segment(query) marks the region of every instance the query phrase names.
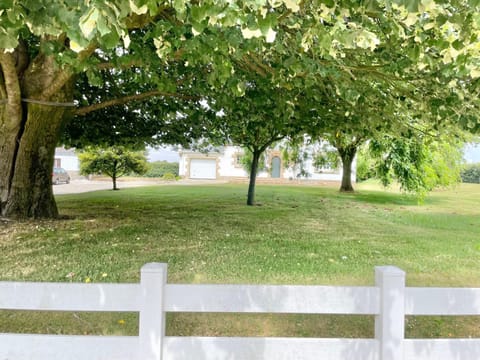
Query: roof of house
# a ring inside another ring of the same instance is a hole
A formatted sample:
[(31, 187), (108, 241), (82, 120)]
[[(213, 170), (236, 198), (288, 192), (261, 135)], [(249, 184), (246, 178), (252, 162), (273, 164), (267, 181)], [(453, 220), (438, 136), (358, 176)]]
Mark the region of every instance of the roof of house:
[(76, 156), (74, 147), (70, 149), (66, 149), (63, 147), (57, 147), (55, 151), (55, 155), (58, 156)]

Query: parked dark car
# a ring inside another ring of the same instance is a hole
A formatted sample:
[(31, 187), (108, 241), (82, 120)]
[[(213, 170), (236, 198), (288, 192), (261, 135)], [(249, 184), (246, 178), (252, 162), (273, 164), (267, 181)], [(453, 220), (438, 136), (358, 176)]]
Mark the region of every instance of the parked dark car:
[(52, 174), (52, 183), (56, 185), (62, 183), (70, 184), (70, 177), (66, 170), (62, 168), (54, 168)]

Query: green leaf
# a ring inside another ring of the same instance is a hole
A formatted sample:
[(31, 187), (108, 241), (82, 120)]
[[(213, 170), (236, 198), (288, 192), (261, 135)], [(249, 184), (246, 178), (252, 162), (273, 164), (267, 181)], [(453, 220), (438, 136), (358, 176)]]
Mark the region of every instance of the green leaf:
[(111, 32), (101, 37), (100, 41), (106, 48), (111, 49), (117, 46), (120, 42), (120, 38), (116, 31), (111, 31)]
[(101, 36), (107, 35), (107, 34), (111, 32), (111, 30), (109, 26), (105, 17), (101, 16), (99, 16), (97, 20), (97, 29)]
[(0, 32), (0, 48), (3, 49), (14, 49), (18, 44), (18, 40), (17, 36), (14, 35), (17, 35), (12, 33), (10, 34), (1, 34)]
[(204, 6), (193, 6), (190, 10), (192, 19), (194, 22), (199, 23), (203, 21), (206, 17), (208, 7)]
[(103, 85), (103, 80), (101, 76), (96, 72), (92, 70), (89, 70), (86, 72), (89, 83), (94, 86), (99, 87)]
[(420, 0), (409, 0), (407, 1), (406, 2), (406, 7), (408, 11), (413, 12), (418, 12)]
[(148, 7), (146, 1), (147, 0), (129, 0), (130, 2), (130, 7), (133, 13), (137, 14), (138, 15), (142, 15), (148, 12)]
[[(35, 0), (25, 0), (24, 5), (24, 7), (30, 11), (34, 12), (38, 11), (44, 7), (44, 4), (41, 2), (43, 1)], [(13, 2), (12, 4), (10, 7), (14, 6), (13, 5)], [(2, 7), (0, 4), (0, 8)]]
[(96, 8), (92, 8), (89, 12), (80, 18), (79, 25), (84, 37), (88, 39), (92, 37), (97, 26), (97, 21), (99, 14), (98, 10)]

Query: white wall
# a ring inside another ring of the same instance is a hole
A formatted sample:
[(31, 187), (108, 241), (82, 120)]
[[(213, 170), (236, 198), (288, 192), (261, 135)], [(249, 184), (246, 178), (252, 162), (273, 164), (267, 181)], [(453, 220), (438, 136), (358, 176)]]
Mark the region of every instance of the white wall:
[(61, 163), (61, 167), (68, 171), (79, 171), (79, 161), (77, 157), (75, 156), (57, 156), (56, 154), (55, 159), (60, 159)]
[[(188, 170), (189, 162), (187, 159), (213, 157), (218, 156), (218, 171), (217, 175), (221, 178), (247, 178), (249, 174), (247, 172), (242, 166), (236, 165), (236, 155), (243, 152), (243, 148), (236, 146), (225, 146), (222, 154), (214, 153), (206, 155), (196, 152), (180, 152), (179, 169), (179, 176), (187, 176), (189, 172)], [(333, 171), (326, 169), (319, 173), (314, 167), (311, 160), (306, 160), (306, 169), (310, 175), (308, 178), (300, 178), (302, 179), (313, 180), (336, 181), (341, 181), (343, 172), (341, 168)], [(282, 177), (285, 179), (297, 179), (295, 171), (293, 169), (285, 168), (282, 160)], [(270, 173), (268, 169), (267, 171), (260, 171), (257, 176), (260, 178), (270, 178)], [(352, 182), (356, 182), (356, 161), (354, 160), (352, 168)]]
[(234, 146), (225, 146), (223, 155), (219, 159), (219, 177), (248, 177), (247, 173), (243, 167), (236, 166), (235, 163), (236, 154), (244, 152), (240, 147)]

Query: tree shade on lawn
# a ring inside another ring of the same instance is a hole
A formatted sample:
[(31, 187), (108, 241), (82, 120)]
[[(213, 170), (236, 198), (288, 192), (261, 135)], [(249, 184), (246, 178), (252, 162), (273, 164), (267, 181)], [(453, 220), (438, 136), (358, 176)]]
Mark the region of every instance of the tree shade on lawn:
[[(57, 217), (58, 211), (52, 194), (50, 173), (53, 165), (54, 150), (68, 117), (75, 114), (82, 115), (115, 104), (155, 97), (175, 97), (179, 99), (200, 95), (188, 93), (190, 79), (201, 80), (207, 89), (227, 86), (241, 93), (243, 80), (235, 75), (234, 64), (257, 75), (272, 76), (274, 85), (289, 89), (309, 89), (322, 78), (325, 82), (344, 83), (337, 91), (353, 100), (356, 79), (366, 76), (396, 83), (408, 93), (420, 81), (440, 84), (452, 92), (448, 103), (437, 103), (433, 97), (423, 100), (424, 90), (414, 106), (439, 122), (461, 122), (471, 127), (477, 126), (478, 96), (474, 96), (480, 75), (478, 62), (479, 14), (480, 3), (475, 0), (434, 1), (426, 2), (399, 0), (394, 2), (371, 1), (360, 4), (356, 1), (326, 2), (286, 0), (271, 2), (264, 0), (244, 0), (239, 3), (223, 0), (160, 2), (156, 0), (122, 0), (114, 2), (66, 2), (10, 0), (3, 3), (0, 13), (0, 183), (0, 212), (3, 217)], [(146, 78), (152, 87), (142, 92), (134, 92), (120, 99), (99, 98), (96, 103), (80, 107), (82, 98), (75, 98), (75, 79), (84, 72), (92, 83), (98, 83), (98, 73), (104, 71), (120, 72), (127, 68), (134, 68), (137, 75), (133, 80), (143, 85)], [(167, 75), (173, 61), (185, 64), (185, 75), (191, 68), (194, 76)], [(365, 63), (365, 54), (380, 55)], [(282, 62), (269, 62), (269, 57), (282, 58)], [(466, 106), (455, 106), (460, 98)]]

